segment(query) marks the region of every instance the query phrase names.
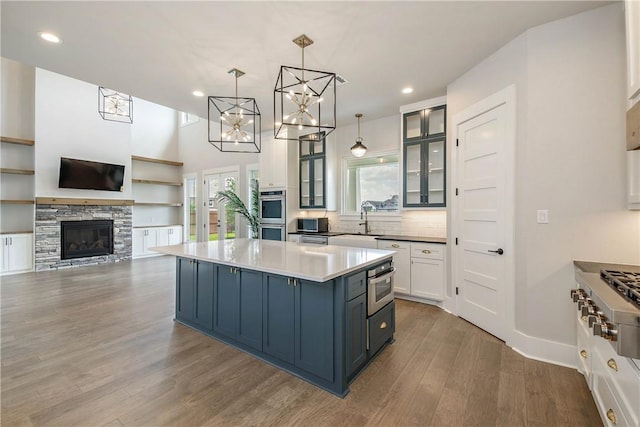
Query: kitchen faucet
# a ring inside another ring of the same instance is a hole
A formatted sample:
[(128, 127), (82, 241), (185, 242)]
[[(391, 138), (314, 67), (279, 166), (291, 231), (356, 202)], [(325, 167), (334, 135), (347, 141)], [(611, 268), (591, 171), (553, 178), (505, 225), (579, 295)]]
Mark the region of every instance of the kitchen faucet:
[(364, 225), (365, 227), (365, 233), (363, 234), (369, 234), (371, 231), (368, 221), (367, 210), (362, 208), (360, 218), (361, 216), (361, 221), (363, 218), (363, 212), (364, 214), (364, 222), (358, 224), (360, 225)]

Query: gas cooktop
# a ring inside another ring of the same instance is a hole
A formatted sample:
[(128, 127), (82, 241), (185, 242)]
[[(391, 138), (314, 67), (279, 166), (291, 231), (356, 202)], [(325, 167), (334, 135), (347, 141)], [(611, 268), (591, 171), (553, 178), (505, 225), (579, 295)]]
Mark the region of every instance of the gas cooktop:
[(609, 286), (618, 291), (618, 293), (628, 301), (635, 305), (640, 307), (640, 273), (626, 272), (601, 269), (600, 276)]

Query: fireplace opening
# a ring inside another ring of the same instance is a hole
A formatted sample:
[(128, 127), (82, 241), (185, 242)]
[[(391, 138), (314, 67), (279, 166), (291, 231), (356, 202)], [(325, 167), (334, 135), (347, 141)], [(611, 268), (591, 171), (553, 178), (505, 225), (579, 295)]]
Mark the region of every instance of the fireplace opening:
[(113, 220), (89, 220), (85, 221), (61, 221), (61, 259), (69, 259), (113, 254)]

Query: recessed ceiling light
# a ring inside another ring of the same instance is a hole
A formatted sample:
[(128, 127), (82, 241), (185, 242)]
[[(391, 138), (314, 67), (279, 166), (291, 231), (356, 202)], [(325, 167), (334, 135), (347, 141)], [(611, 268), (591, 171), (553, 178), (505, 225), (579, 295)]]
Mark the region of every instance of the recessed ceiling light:
[(197, 97), (203, 97), (204, 95), (204, 93), (202, 91), (196, 90), (192, 92), (193, 95)]
[(52, 33), (46, 32), (38, 32), (39, 36), (43, 39), (49, 42), (54, 43), (61, 43), (62, 41), (59, 37)]
[(402, 93), (404, 94), (408, 94), (413, 92), (413, 88), (409, 87), (406, 87), (402, 89)]

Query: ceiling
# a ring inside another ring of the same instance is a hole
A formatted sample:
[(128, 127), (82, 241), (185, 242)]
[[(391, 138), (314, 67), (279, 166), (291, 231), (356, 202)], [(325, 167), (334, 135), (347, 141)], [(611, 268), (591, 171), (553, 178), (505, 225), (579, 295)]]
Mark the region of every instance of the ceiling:
[[(322, 2), (170, 1), (152, 2), (124, 1), (104, 2), (8, 1), (1, 1), (1, 50), (4, 57), (113, 89), (169, 107), (207, 117), (207, 100), (193, 96), (192, 91), (201, 89), (206, 95), (234, 96), (234, 78), (227, 73), (234, 66), (247, 74), (238, 80), (239, 96), (255, 97), (262, 113), (262, 130), (273, 128), (273, 92), (280, 65), (301, 66), (301, 50), (291, 40), (304, 33), (316, 42), (305, 50), (305, 68), (338, 73), (349, 82), (337, 88), (337, 121), (339, 126), (355, 123), (354, 113), (362, 112), (364, 121), (397, 113), (399, 106), (446, 94), (446, 85), (528, 28), (611, 3), (600, 1), (374, 1)], [(37, 32), (52, 31), (64, 40), (62, 44), (52, 45), (40, 39)], [(414, 87), (414, 93), (405, 96), (400, 90), (406, 86)]]

